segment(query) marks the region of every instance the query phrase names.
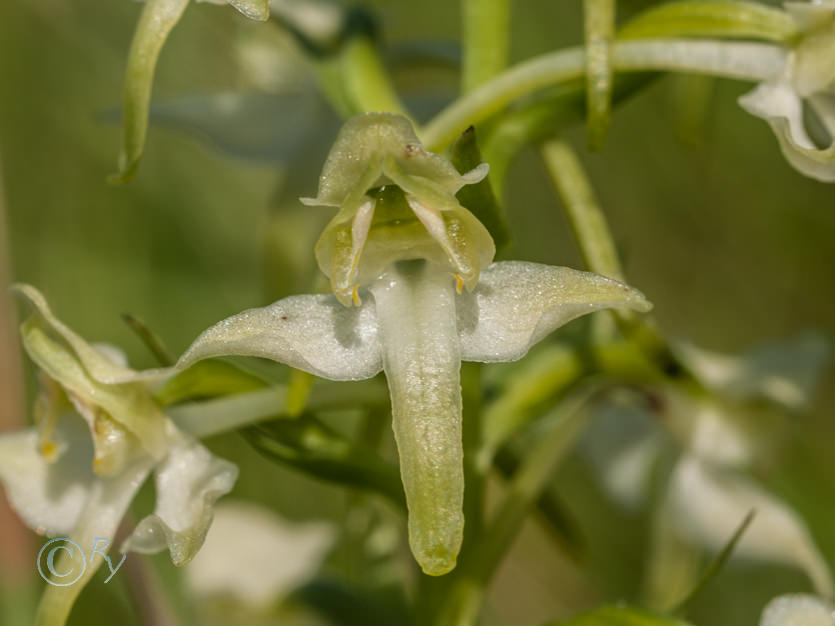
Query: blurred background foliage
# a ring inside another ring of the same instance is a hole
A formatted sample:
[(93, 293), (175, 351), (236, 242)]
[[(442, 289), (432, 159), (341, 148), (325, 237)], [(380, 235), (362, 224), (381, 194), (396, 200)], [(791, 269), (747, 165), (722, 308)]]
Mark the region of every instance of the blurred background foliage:
[[(38, 285), (60, 317), (86, 338), (122, 345), (137, 368), (155, 363), (119, 316), (127, 311), (142, 319), (179, 353), (201, 329), (241, 309), (261, 305), (292, 292), (309, 291), (317, 279), (311, 248), (329, 212), (300, 206), (293, 197), (314, 194), (319, 170), (338, 123), (326, 110), (294, 141), (290, 159), (232, 157), (174, 123), (153, 124), (136, 180), (122, 187), (105, 184), (106, 176), (115, 170), (120, 134), (118, 116), (126, 51), (141, 5), (125, 1), (3, 0), (0, 4), (0, 156), (6, 240), (0, 255), (8, 278)], [(767, 125), (743, 112), (735, 102), (747, 85), (678, 75), (659, 79), (617, 109), (604, 150), (589, 155), (581, 124), (566, 133), (580, 151), (616, 235), (628, 279), (655, 303), (655, 315), (665, 332), (716, 350), (735, 353), (753, 344), (815, 328), (835, 338), (835, 188), (803, 177), (786, 164)], [(646, 547), (646, 515), (617, 512), (592, 485), (588, 471), (577, 458), (564, 466), (556, 480), (567, 508), (580, 523), (588, 550), (584, 560), (575, 564), (549, 544), (547, 532), (532, 519), (494, 581), (485, 624), (536, 624), (606, 601), (637, 598)], [(188, 10), (162, 53), (155, 83), (154, 102), (173, 102), (182, 97), (264, 89), (263, 76), (255, 76), (247, 41), (276, 52), (276, 68), (295, 77), (303, 67), (274, 26), (249, 22), (227, 7), (200, 5)], [(835, 420), (835, 372), (829, 368), (810, 414), (793, 422), (782, 447), (760, 478), (802, 512), (831, 567), (835, 565)], [(514, 242), (505, 257), (580, 267), (579, 255), (536, 150), (527, 150), (512, 165), (503, 198)], [(234, 497), (267, 504), (290, 519), (328, 518), (341, 523), (349, 498), (343, 491), (269, 464), (235, 434), (210, 440), (213, 450), (242, 467)], [(753, 626), (765, 601), (779, 593), (808, 588), (802, 573), (733, 561), (697, 601), (692, 614), (695, 624)], [(512, 58), (516, 60), (582, 41), (580, 2), (514, 1)], [(460, 33), (457, 3), (439, 0), (415, 3), (378, 0), (368, 4), (378, 16), (388, 50), (419, 40), (456, 41)], [(70, 624), (140, 623), (122, 576), (104, 587), (100, 574), (83, 592)], [(36, 585), (34, 555), (41, 542), (3, 520), (0, 552), (15, 555), (14, 543), (27, 541), (31, 560), (7, 566), (5, 604), (26, 606), (25, 586)], [(30, 419), (15, 402), (17, 367), (32, 375), (13, 342), (2, 353), (3, 428), (19, 426)], [(448, 71), (400, 73), (400, 84), (418, 100), (422, 92), (452, 98), (455, 83)], [(302, 125), (301, 110), (277, 108), (267, 136), (292, 139)], [(173, 603), (186, 606), (179, 578), (165, 555), (151, 559)], [(621, 2), (623, 15), (647, 3)], [(240, 132), (257, 140), (261, 133), (257, 125)], [(6, 296), (0, 303), (7, 313), (16, 309)], [(150, 508), (148, 492), (138, 509)], [(155, 119), (166, 122), (163, 107)]]

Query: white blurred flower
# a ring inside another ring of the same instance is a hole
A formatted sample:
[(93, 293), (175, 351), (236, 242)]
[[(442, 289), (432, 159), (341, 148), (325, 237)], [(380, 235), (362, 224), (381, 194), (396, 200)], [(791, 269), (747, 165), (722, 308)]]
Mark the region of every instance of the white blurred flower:
[(261, 506), (239, 502), (224, 502), (216, 507), (214, 521), (201, 551), (185, 569), (186, 582), (194, 593), (203, 596), (230, 596), (255, 611), (267, 609), (277, 601), (312, 578), (319, 568), (336, 537), (335, 527), (328, 522), (292, 523)]
[(766, 606), (760, 621), (760, 626), (835, 626), (835, 607), (829, 602), (821, 598), (805, 594), (795, 594), (777, 597)]

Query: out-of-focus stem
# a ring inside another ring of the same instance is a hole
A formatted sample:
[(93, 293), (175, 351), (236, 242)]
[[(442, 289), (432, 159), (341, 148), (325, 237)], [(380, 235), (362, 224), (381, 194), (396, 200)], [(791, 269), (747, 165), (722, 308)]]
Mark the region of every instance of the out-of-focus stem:
[(372, 38), (365, 36), (356, 36), (346, 42), (340, 63), (340, 67), (347, 95), (357, 113), (366, 112), (394, 112), (410, 117), (399, 98), (384, 67)]
[[(712, 40), (656, 39), (652, 40), (615, 42), (611, 48), (613, 70), (620, 72), (675, 71), (720, 76), (742, 80), (759, 81), (774, 77), (784, 67), (787, 52), (784, 47), (771, 44)], [(583, 47), (575, 47), (539, 56), (512, 67), (457, 100), (441, 112), (421, 132), (422, 143), (430, 150), (438, 152), (450, 145), (466, 128), (487, 119), (515, 100), (544, 87), (560, 84), (583, 77), (585, 73), (585, 53)]]
[(508, 61), (510, 22), (510, 0), (462, 0), (463, 44), (462, 92), (467, 93), (504, 70)]
[(564, 141), (550, 141), (543, 145), (542, 152), (548, 172), (561, 198), (574, 233), (587, 267), (592, 271), (623, 282), (623, 275), (611, 231), (583, 167), (571, 146)]
[(584, 0), (584, 24), (586, 53), (586, 77), (588, 136), (590, 149), (596, 150), (602, 147), (609, 124), (613, 81), (611, 57), (611, 45), (614, 38), (615, 20), (615, 0)]

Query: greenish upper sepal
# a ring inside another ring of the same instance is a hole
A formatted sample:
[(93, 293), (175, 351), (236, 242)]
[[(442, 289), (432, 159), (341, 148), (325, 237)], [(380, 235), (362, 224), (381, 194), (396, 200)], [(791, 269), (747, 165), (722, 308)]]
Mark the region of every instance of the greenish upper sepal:
[[(339, 211), (326, 228), (316, 246), (316, 255), (321, 269), (330, 278), (333, 291), (343, 305), (359, 304), (358, 288), (383, 273), (392, 261), (420, 258), (441, 259), (458, 278), (461, 286), (472, 289), (477, 282), (480, 270), (492, 261), (496, 249), (488, 231), (456, 198), (455, 194), (465, 185), (480, 182), (487, 174), (488, 166), (482, 163), (463, 175), (447, 160), (424, 149), (406, 117), (388, 113), (368, 113), (351, 119), (342, 128), (324, 166), (316, 198), (301, 198), (305, 204), (339, 207)], [(379, 195), (392, 185), (403, 193), (401, 197)]]

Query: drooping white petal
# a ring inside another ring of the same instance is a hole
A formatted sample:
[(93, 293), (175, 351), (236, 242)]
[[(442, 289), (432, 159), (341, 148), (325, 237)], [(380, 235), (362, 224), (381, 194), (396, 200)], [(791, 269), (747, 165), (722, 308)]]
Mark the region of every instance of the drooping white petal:
[(454, 280), (442, 266), (421, 262), (399, 263), (370, 287), (377, 306), (384, 365), (392, 401), (393, 427), (398, 448), (401, 472), (409, 513), (408, 523), (410, 544), (413, 554), (425, 573), (432, 575), (445, 574), (454, 567), (463, 536), (463, 460), (461, 420), (460, 358), (456, 325)]
[(167, 457), (155, 470), (156, 500), (155, 513), (143, 519), (121, 547), (123, 552), (155, 553), (168, 547), (174, 565), (180, 566), (188, 562), (201, 547), (212, 520), (214, 503), (233, 488), (239, 470), (234, 464), (214, 456), (203, 445), (180, 434), (179, 441), (172, 446)]
[(761, 83), (754, 90), (743, 95), (739, 100), (739, 104), (748, 112), (767, 121), (776, 135), (782, 152), (791, 165), (804, 175), (826, 182), (835, 182), (835, 142), (823, 149), (817, 148), (808, 135), (804, 127), (802, 101), (789, 79), (785, 78), (778, 81)]
[[(39, 605), (34, 626), (56, 626), (64, 624), (78, 595), (104, 561), (101, 555), (93, 552), (95, 548), (113, 553), (112, 542), (119, 524), (137, 491), (144, 481), (155, 462), (150, 456), (142, 455), (137, 457), (131, 465), (115, 476), (97, 479), (91, 483), (90, 495), (81, 514), (70, 535), (71, 539), (84, 550), (87, 558), (86, 567), (81, 575), (73, 584), (66, 586), (47, 585)], [(80, 565), (76, 562), (67, 560), (67, 552), (61, 551), (55, 570), (61, 572), (67, 572)], [(111, 556), (114, 568), (118, 565), (120, 557)]]
[(621, 307), (646, 312), (652, 306), (640, 292), (622, 283), (596, 274), (560, 267), (517, 261), (495, 263), (481, 272), (479, 283), (473, 292), (458, 297), (458, 326), (461, 342), (461, 356), (463, 360), (487, 362), (515, 361), (525, 355), (529, 348), (557, 328), (578, 317), (604, 308)]
[(291, 523), (266, 508), (243, 502), (222, 502), (216, 509), (213, 523), (202, 548), (185, 570), (186, 581), (190, 588), (201, 596), (218, 595), (231, 596), (254, 609), (264, 609), (311, 578), (319, 568), (325, 555), (335, 540), (335, 528), (327, 522)]
[(797, 410), (806, 407), (811, 395), (829, 358), (830, 346), (826, 338), (818, 333), (806, 333), (788, 340), (766, 344), (740, 356), (711, 352), (688, 343), (677, 343), (675, 349), (677, 354), (700, 380), (713, 391), (724, 396), (742, 400), (764, 398), (791, 409)]
[(821, 598), (806, 594), (793, 594), (778, 597), (772, 600), (765, 608), (760, 621), (760, 626), (835, 626), (835, 606)]
[(335, 380), (358, 380), (372, 377), (382, 370), (382, 362), (373, 300), (358, 307), (345, 308), (334, 296), (318, 295), (302, 295), (288, 297), (266, 307), (247, 310), (220, 322), (203, 332), (192, 344), (178, 362), (177, 369), (184, 369), (198, 360), (223, 355), (254, 356), (275, 360), (324, 378)]
[(800, 567), (806, 572), (818, 592), (830, 596), (833, 591), (832, 578), (827, 566), (801, 518), (784, 503), (744, 478), (713, 469), (692, 455), (686, 455), (677, 465), (670, 480), (670, 485), (664, 507), (678, 533), (688, 540), (712, 550), (721, 550), (750, 510), (756, 510), (756, 516), (737, 545), (734, 554), (741, 557), (777, 562)]
[(0, 477), (11, 505), (28, 526), (38, 534), (57, 535), (68, 535), (75, 525), (88, 500), (95, 478), (92, 469), (93, 452), (89, 436), (79, 418), (61, 419), (54, 432), (54, 439), (66, 450), (54, 463), (48, 462), (40, 452), (39, 438), (35, 428), (0, 435)]

